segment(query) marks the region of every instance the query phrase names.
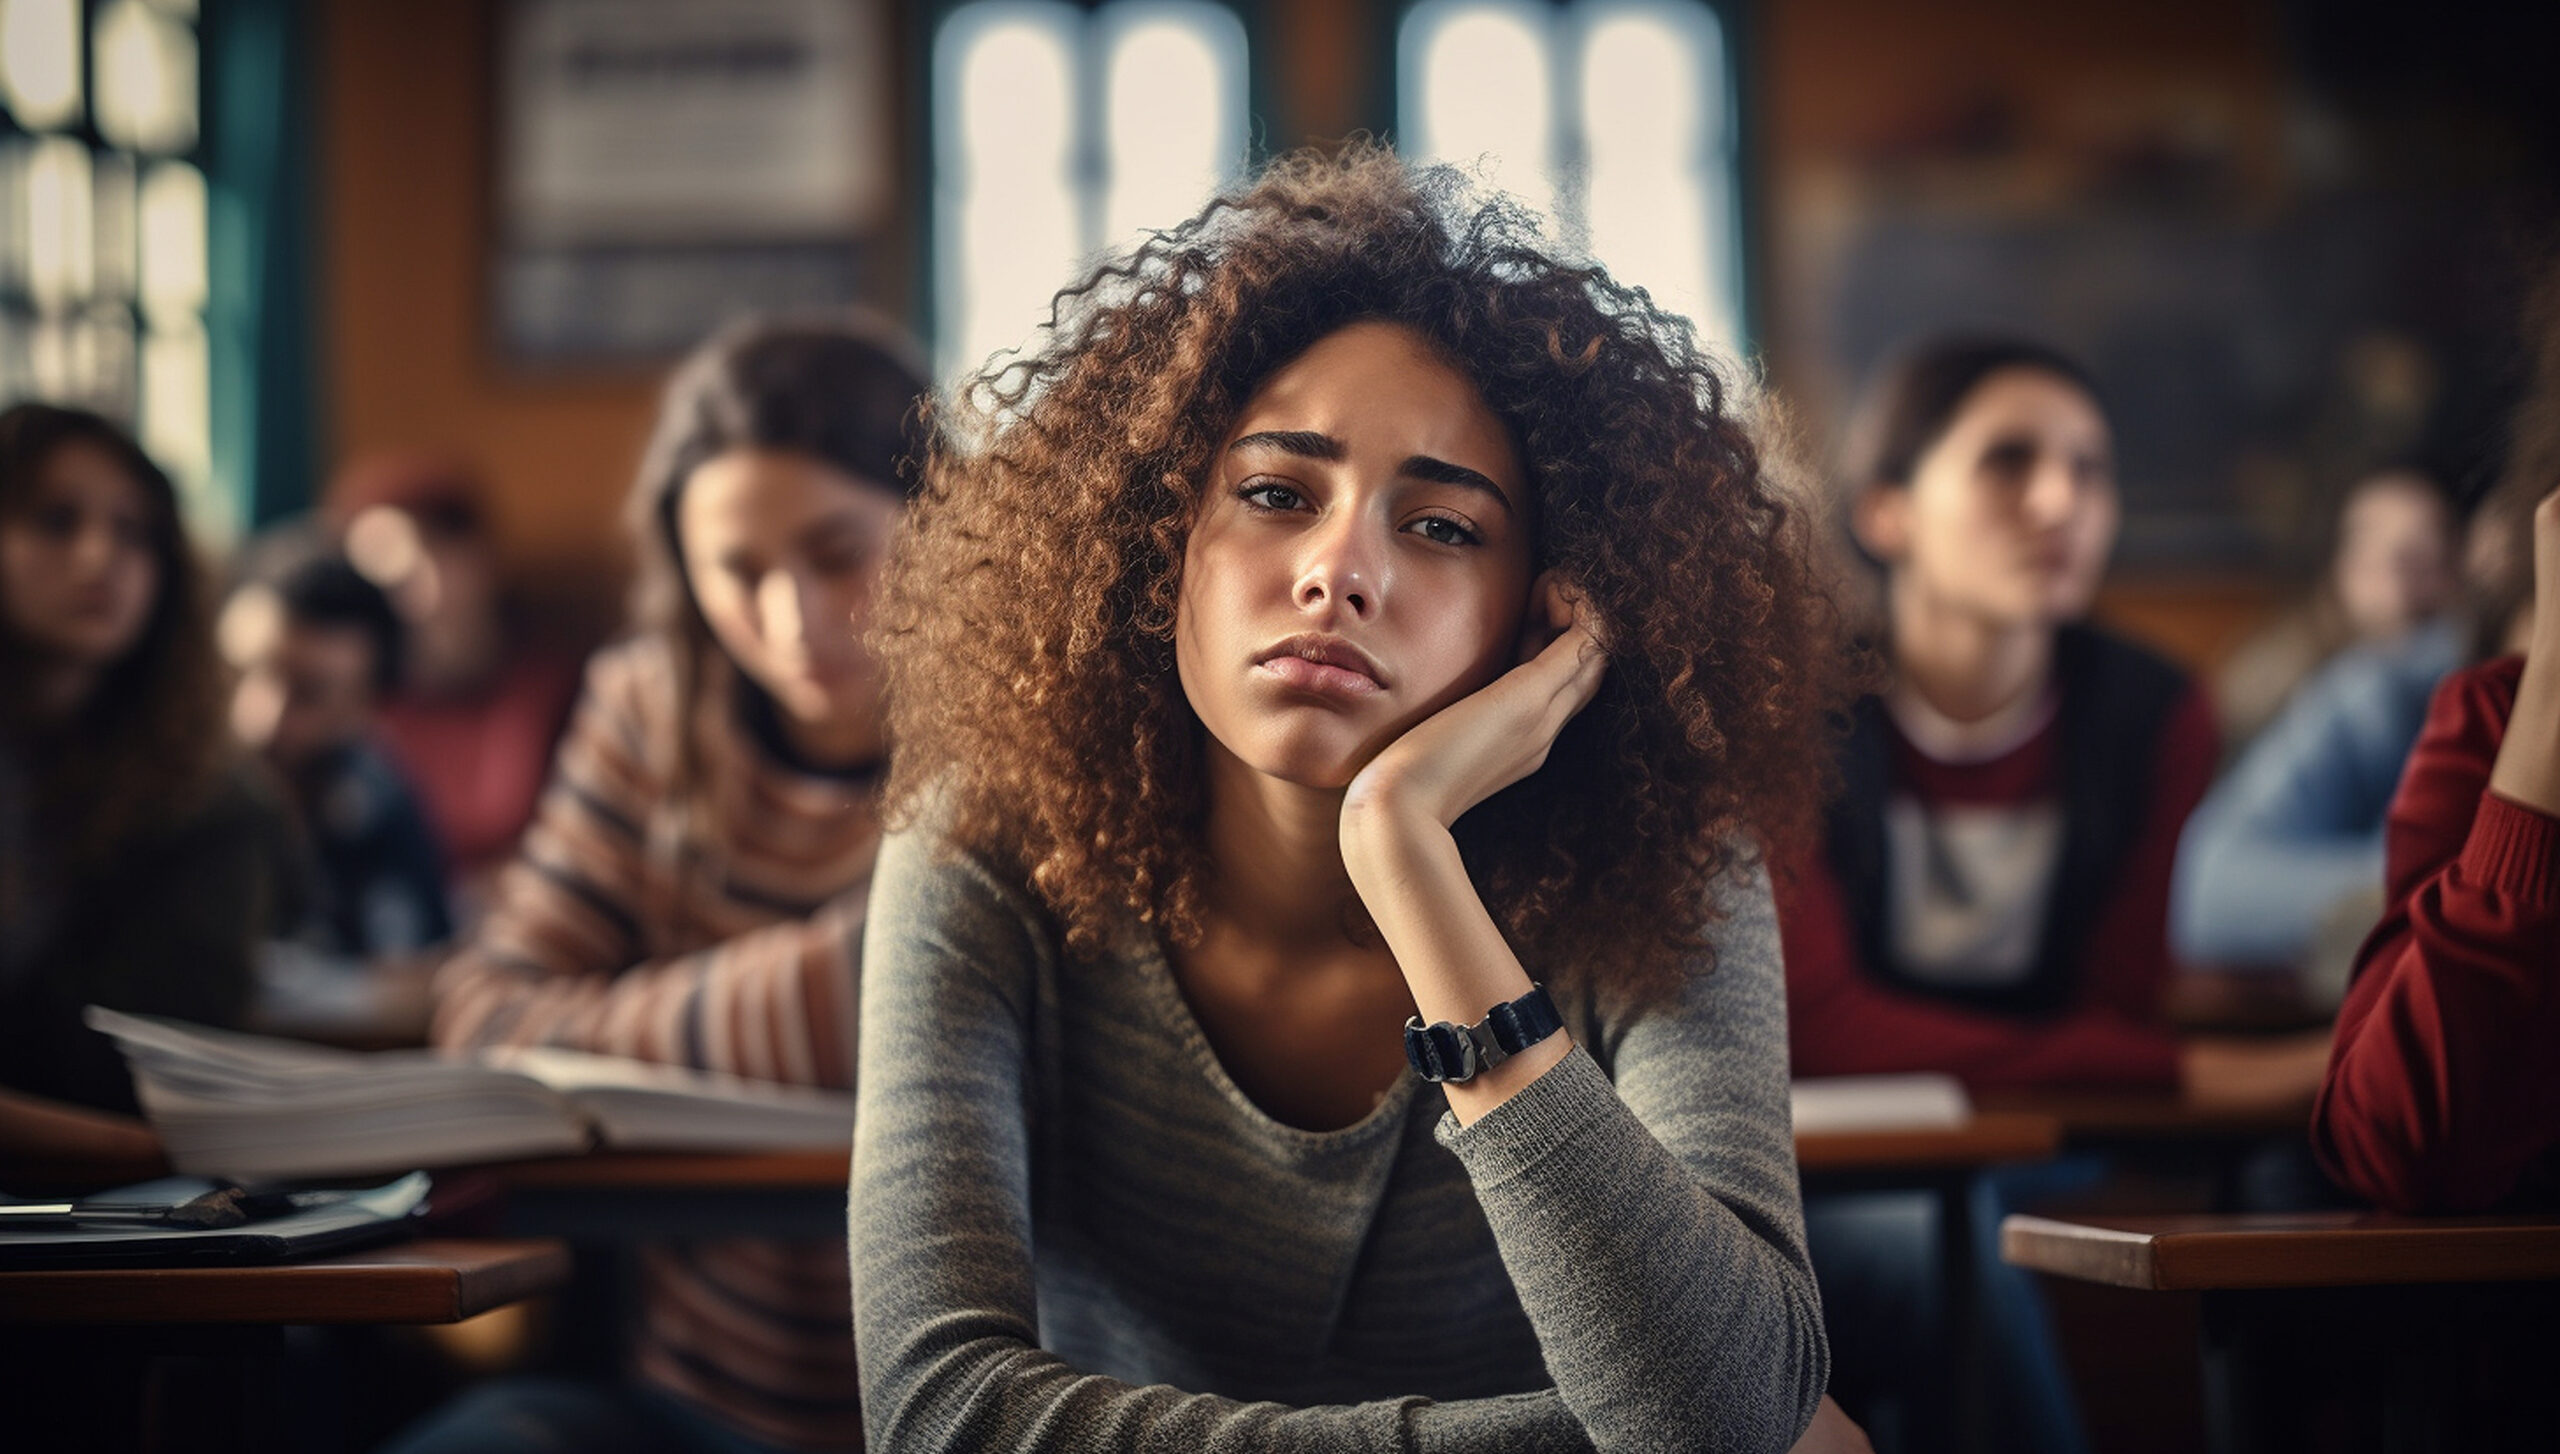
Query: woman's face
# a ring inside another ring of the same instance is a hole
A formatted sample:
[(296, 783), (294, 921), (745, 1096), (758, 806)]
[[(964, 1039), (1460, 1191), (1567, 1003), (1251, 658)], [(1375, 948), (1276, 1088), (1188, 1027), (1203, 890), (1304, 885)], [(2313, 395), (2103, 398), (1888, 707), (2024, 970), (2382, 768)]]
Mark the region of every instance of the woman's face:
[(1524, 469), (1506, 428), (1475, 389), (1410, 328), (1363, 321), (1338, 329), (1271, 376), (1245, 405), (1214, 459), (1185, 554), (1175, 633), (1180, 682), (1215, 746), (1255, 771), (1306, 786), (1340, 789), (1383, 747), (1427, 715), (1486, 684), (1515, 661), (1531, 579), (1532, 506)]
[(2093, 399), (2076, 384), (2039, 368), (2013, 367), (1987, 375), (1965, 396), (1947, 430), (1919, 461), (1908, 484), (1871, 486), (1857, 508), (1860, 539), (1904, 585), (1915, 587), (1932, 601), (1994, 624), (2052, 626), (2084, 614), (2094, 597), (2114, 541), (2119, 512), (2108, 424)]
[(161, 571), (153, 546), (153, 511), (145, 490), (108, 451), (82, 439), (56, 447), (37, 469), (29, 495), (0, 518), (0, 618), (18, 641), (62, 662), (93, 669), (110, 666), (138, 643), (159, 590)]
[(845, 727), (877, 720), (882, 705), (879, 666), (861, 638), (869, 623), (881, 566), (901, 513), (901, 498), (885, 486), (865, 483), (809, 454), (741, 448), (718, 455), (698, 466), (684, 483), (676, 514), (681, 556), (697, 605), (722, 649), (792, 717), (811, 727)]

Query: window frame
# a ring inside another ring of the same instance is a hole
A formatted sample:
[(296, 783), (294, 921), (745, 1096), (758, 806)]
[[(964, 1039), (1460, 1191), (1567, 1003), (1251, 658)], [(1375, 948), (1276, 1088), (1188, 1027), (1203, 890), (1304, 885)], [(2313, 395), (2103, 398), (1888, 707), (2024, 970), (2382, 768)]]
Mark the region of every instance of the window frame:
[[(1755, 7), (1746, 0), (1646, 0), (1663, 8), (1692, 10), (1710, 19), (1720, 32), (1724, 111), (1722, 126), (1732, 212), (1725, 229), (1733, 325), (1732, 352), (1743, 360), (1758, 356), (1763, 336), (1762, 277), (1762, 167), (1757, 149), (1755, 68), (1744, 61), (1756, 49)], [(1550, 147), (1560, 174), (1587, 161), (1578, 113), (1580, 39), (1591, 33), (1594, 10), (1608, 0), (1508, 0), (1513, 8), (1549, 13), (1549, 34), (1556, 42), (1572, 37), (1572, 45), (1551, 45), (1549, 59), (1554, 109)], [(1414, 93), (1420, 58), (1406, 54), (1402, 43), (1415, 12), (1460, 6), (1469, 0), (1403, 0), (1378, 9), (1374, 37), (1380, 64), (1370, 100), (1372, 129), (1406, 150), (1403, 123), (1407, 98)], [(1569, 247), (1584, 247), (1586, 219), (1553, 218)], [(1570, 147), (1561, 138), (1568, 130), (1573, 137)]]

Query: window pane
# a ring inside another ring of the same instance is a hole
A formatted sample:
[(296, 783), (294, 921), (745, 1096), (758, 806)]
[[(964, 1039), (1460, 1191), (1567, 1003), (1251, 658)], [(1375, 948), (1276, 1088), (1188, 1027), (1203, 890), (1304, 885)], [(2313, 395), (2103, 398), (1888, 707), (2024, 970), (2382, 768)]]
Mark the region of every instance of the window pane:
[(1584, 35), (1579, 80), (1588, 191), (1586, 214), (1591, 251), (1619, 280), (1645, 287), (1665, 309), (1689, 317), (1706, 343), (1731, 344), (1736, 330), (1723, 259), (1728, 175), (1720, 153), (1724, 104), (1720, 50), (1710, 14), (1695, 6), (1617, 5), (1595, 9)]
[(141, 0), (112, 0), (98, 12), (95, 35), (97, 100), (96, 117), (100, 134), (113, 144), (144, 151), (177, 152), (192, 148), (197, 134), (197, 58), (195, 37), (187, 25), (156, 12)]
[(1105, 246), (1115, 249), (1133, 246), (1141, 229), (1167, 227), (1197, 211), (1242, 157), (1246, 38), (1231, 12), (1211, 4), (1122, 5), (1104, 13), (1114, 32), (1107, 42), (1105, 151), (1108, 179), (1103, 225)]
[(145, 449), (172, 474), (189, 500), (191, 516), (211, 522), (221, 517), (211, 494), (209, 347), (203, 327), (190, 323), (176, 328), (150, 330), (142, 344), (139, 430)]
[(937, 339), (946, 369), (974, 368), (992, 353), (1021, 344), (1047, 317), (1050, 297), (1071, 275), (1081, 255), (1073, 175), (1074, 43), (1080, 16), (1062, 5), (967, 6), (946, 21), (937, 42), (936, 70), (940, 94), (935, 147), (943, 247), (937, 301)]
[(23, 127), (36, 130), (72, 125), (78, 120), (82, 102), (79, 46), (80, 26), (78, 0), (0, 0), (0, 96)]
[(27, 150), (19, 176), (20, 200), (16, 210), (26, 229), (23, 242), (28, 293), (42, 309), (60, 309), (88, 296), (96, 283), (90, 152), (80, 141), (58, 136), (39, 139)]
[(1640, 162), (1664, 171), (1685, 167), (1697, 157), (1702, 139), (1702, 88), (1709, 76), (1687, 30), (1656, 9), (1605, 11), (1587, 30), (1583, 48), (1580, 84), (1586, 152), (1595, 161), (1605, 155), (1622, 164)]
[(202, 172), (184, 162), (165, 162), (153, 165), (141, 188), (141, 302), (156, 326), (166, 326), (200, 313), (207, 300), (207, 192)]
[(28, 364), (35, 392), (47, 399), (77, 404), (121, 419), (132, 416), (134, 351), (130, 316), (120, 309), (37, 317), (28, 336)]
[(1451, 3), (1417, 5), (1404, 24), (1399, 48), (1404, 61), (1402, 127), (1413, 154), (1422, 159), (1480, 166), (1487, 181), (1554, 219), (1557, 209), (1550, 54), (1552, 25), (1547, 8), (1523, 3)]

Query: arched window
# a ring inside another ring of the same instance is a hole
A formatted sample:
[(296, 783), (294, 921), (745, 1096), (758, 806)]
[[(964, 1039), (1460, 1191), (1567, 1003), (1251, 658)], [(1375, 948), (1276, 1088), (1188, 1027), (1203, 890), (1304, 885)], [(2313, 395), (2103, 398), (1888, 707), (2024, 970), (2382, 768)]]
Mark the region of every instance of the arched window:
[(1596, 258), (1620, 281), (1642, 286), (1662, 305), (1691, 319), (1702, 340), (1734, 349), (1742, 343), (1735, 106), (1726, 32), (1715, 10), (1692, 0), (1425, 0), (1406, 12), (1398, 37), (1400, 139), (1416, 158), (1463, 163), (1548, 217), (1557, 242)]
[(211, 368), (205, 315), (208, 293), (208, 186), (196, 159), (199, 134), (199, 68), (195, 0), (0, 0), (0, 261), (0, 400), (36, 398), (87, 405), (132, 424), (147, 449), (181, 482), (194, 512), (219, 528), (236, 517), (213, 491)]
[(1145, 228), (1166, 226), (1193, 211), (1244, 162), (1247, 104), (1247, 36), (1232, 9), (1202, 0), (1115, 0), (1089, 8), (1050, 0), (982, 0), (953, 9), (939, 24), (934, 39), (935, 340), (938, 363), (945, 372), (975, 368), (995, 352), (1021, 345), (1048, 319), (1051, 296), (1100, 254), (1132, 246)]

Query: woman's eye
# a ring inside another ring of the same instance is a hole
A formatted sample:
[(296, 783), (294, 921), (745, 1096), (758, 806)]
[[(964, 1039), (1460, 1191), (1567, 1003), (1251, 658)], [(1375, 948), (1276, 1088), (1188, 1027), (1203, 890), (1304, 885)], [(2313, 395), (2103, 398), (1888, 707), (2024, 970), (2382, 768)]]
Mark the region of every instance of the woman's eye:
[(1455, 520), (1438, 516), (1426, 516), (1414, 522), (1408, 529), (1436, 543), (1454, 546), (1466, 546), (1481, 543), (1476, 532)]
[(1239, 498), (1258, 508), (1280, 512), (1295, 510), (1304, 503), (1304, 497), (1296, 490), (1286, 485), (1264, 482), (1256, 483), (1250, 482), (1236, 492)]

